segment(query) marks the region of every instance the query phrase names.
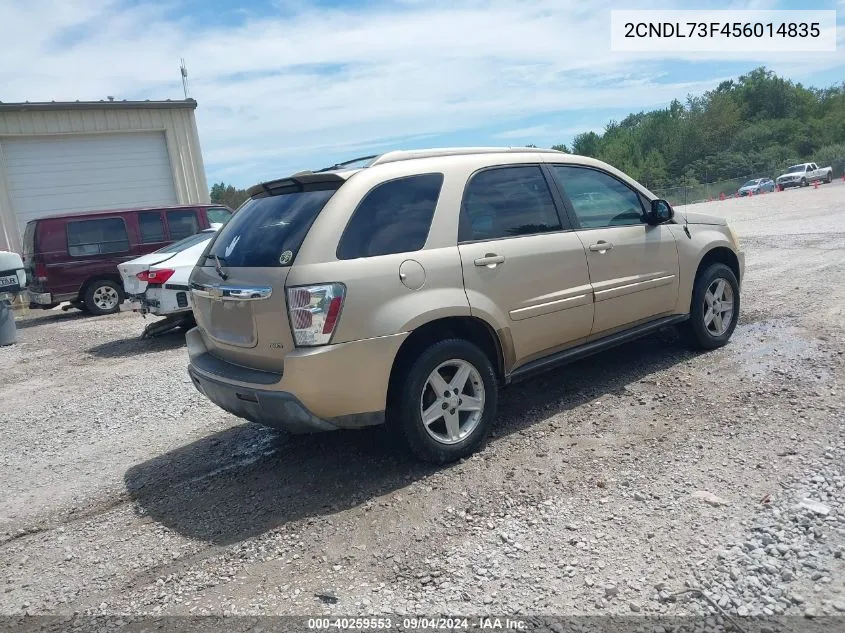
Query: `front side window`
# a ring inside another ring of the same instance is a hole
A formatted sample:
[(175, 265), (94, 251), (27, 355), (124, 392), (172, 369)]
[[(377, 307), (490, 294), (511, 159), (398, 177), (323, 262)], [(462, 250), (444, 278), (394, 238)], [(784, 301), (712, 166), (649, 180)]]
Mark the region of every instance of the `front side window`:
[(363, 199), (354, 212), (340, 240), (337, 251), (337, 257), (342, 260), (418, 251), (425, 245), (443, 181), (443, 174), (426, 174), (401, 178), (383, 183), (372, 189)]
[(209, 208), (207, 211), (207, 217), (210, 224), (225, 224), (231, 217), (231, 213), (228, 209), (222, 208)]
[(170, 234), (170, 239), (177, 240), (190, 236), (198, 232), (200, 229), (195, 210), (171, 210), (166, 212), (168, 225)]
[(68, 254), (76, 257), (117, 253), (129, 251), (130, 246), (126, 227), (123, 218), (106, 218), (94, 220), (72, 221), (67, 223)]
[(463, 242), (507, 238), (560, 230), (561, 225), (549, 187), (539, 166), (515, 166), (484, 170), (474, 175), (466, 187), (462, 204), (458, 240)]
[(591, 168), (566, 165), (553, 165), (551, 170), (561, 189), (569, 198), (581, 228), (594, 228), (645, 224), (647, 219), (639, 194), (609, 174)]

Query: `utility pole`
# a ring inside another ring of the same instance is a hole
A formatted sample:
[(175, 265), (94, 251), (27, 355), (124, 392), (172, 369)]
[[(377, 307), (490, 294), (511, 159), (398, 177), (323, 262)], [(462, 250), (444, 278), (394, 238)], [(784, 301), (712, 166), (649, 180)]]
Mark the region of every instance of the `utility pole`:
[(188, 98), (188, 91), (187, 78), (188, 76), (187, 69), (184, 58), (182, 58), (181, 61), (180, 71), (182, 79), (184, 97), (186, 101)]

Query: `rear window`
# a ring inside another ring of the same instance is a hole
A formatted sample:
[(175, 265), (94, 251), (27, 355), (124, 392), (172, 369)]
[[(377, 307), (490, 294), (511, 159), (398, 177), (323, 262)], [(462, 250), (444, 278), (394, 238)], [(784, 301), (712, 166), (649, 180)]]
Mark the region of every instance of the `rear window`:
[(337, 189), (296, 192), (247, 200), (219, 232), (207, 256), (211, 258), (216, 257), (228, 267), (274, 267), (290, 265), (313, 222)]
[(80, 221), (72, 221), (67, 223), (68, 253), (73, 257), (118, 253), (128, 251), (130, 247), (126, 227), (123, 218), (103, 218), (103, 219)]
[(417, 251), (423, 248), (427, 238), (443, 181), (443, 175), (438, 173), (410, 176), (382, 183), (371, 190), (363, 199), (353, 214), (341, 238), (337, 251), (337, 257), (343, 260)]
[(204, 231), (191, 236), (154, 251), (156, 253), (178, 253), (202, 242), (207, 241), (214, 236), (215, 231)]

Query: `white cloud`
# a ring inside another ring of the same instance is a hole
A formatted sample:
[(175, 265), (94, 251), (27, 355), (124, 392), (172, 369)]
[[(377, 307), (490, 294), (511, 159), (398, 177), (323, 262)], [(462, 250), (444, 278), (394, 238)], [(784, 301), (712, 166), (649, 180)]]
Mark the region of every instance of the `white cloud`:
[[(586, 3), (572, 0), (401, 0), (361, 8), (319, 9), (299, 0), (277, 0), (278, 14), (239, 12), (232, 27), (202, 25), (192, 18), (174, 18), (180, 8), (176, 0), (169, 5), (125, 7), (116, 0), (5, 0), (0, 7), (0, 83), (5, 101), (25, 100), (180, 97), (179, 57), (188, 62), (191, 95), (199, 101), (197, 115), (205, 160), (211, 178), (225, 177), (241, 185), (356, 153), (358, 149), (400, 146), (423, 136), (485, 126), (512, 126), (512, 122), (534, 115), (578, 109), (617, 108), (641, 109), (709, 88), (725, 77), (699, 82), (658, 82), (661, 56), (650, 54), (614, 54), (609, 51), (609, 0)], [(746, 54), (747, 63), (816, 71), (844, 64), (841, 52), (822, 55)], [(738, 59), (715, 52), (685, 58), (716, 61)]]

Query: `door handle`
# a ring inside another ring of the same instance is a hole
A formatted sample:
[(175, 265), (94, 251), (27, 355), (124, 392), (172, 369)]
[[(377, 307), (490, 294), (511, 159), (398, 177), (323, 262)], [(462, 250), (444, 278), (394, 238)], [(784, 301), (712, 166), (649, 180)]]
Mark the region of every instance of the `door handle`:
[(603, 253), (612, 249), (613, 247), (613, 243), (602, 240), (599, 240), (598, 242), (589, 246), (589, 251)]
[(503, 256), (492, 253), (486, 253), (485, 256), (474, 260), (474, 265), (480, 267), (485, 266), (489, 268), (494, 268), (505, 261), (505, 257)]

